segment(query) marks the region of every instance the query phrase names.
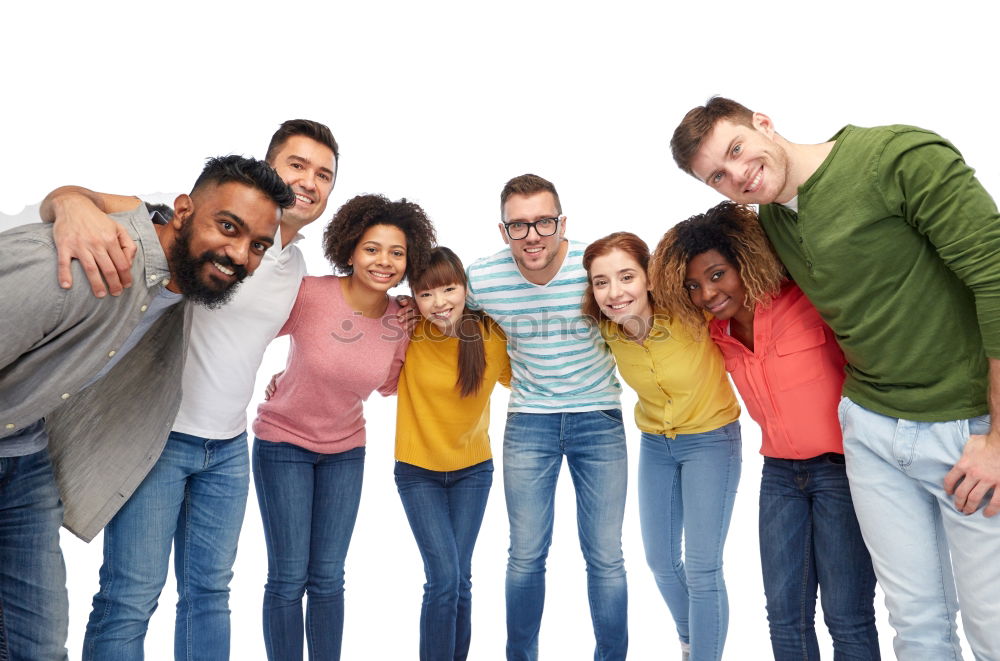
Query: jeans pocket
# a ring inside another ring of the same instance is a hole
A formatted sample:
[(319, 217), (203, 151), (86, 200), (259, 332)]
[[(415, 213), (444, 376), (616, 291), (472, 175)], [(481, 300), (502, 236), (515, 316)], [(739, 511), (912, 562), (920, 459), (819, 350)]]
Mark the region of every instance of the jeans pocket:
[(839, 453), (833, 452), (829, 452), (824, 455), (824, 459), (825, 463), (841, 466), (845, 466), (845, 460), (844, 455)]
[(838, 420), (842, 431), (845, 428), (846, 412), (850, 404), (852, 403), (850, 399), (846, 397), (841, 397), (837, 410)]
[(610, 420), (619, 424), (623, 424), (623, 418), (621, 409), (609, 409), (605, 410), (601, 410), (595, 411), (604, 417)]

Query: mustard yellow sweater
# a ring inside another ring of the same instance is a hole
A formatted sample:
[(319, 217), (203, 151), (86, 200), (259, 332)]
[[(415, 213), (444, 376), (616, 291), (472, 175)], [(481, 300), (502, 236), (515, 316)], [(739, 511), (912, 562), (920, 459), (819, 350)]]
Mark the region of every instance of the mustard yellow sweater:
[(457, 385), (459, 340), (444, 335), (425, 319), (420, 319), (408, 348), (398, 384), (397, 418), (395, 456), (397, 460), (435, 471), (454, 471), (471, 466), (492, 458), (488, 434), (490, 396), (498, 380), (507, 387), (510, 382), (510, 366), (504, 332), (491, 320), (487, 319), (484, 335), (486, 367), (482, 386), (476, 394), (463, 398)]

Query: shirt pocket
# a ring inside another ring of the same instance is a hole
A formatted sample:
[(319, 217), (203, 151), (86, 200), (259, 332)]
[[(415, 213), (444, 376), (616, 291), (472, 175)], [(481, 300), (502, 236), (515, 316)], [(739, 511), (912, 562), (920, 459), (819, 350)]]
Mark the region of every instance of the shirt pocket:
[(817, 326), (780, 339), (775, 344), (775, 356), (773, 360), (773, 375), (779, 390), (783, 391), (793, 389), (821, 378), (824, 365), (824, 346), (827, 340), (823, 326)]

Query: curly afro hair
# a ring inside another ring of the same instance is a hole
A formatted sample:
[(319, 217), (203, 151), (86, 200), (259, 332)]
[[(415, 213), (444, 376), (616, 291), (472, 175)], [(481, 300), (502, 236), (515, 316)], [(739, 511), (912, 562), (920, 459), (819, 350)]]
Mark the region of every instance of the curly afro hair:
[(727, 201), (677, 224), (664, 235), (652, 256), (649, 270), (655, 303), (672, 317), (680, 320), (693, 333), (705, 327), (705, 312), (692, 304), (684, 284), (688, 262), (699, 254), (714, 249), (737, 268), (747, 293), (745, 304), (751, 308), (777, 294), (787, 275), (758, 221), (757, 213), (750, 207)]
[(430, 252), (436, 241), (435, 231), (432, 223), (420, 206), (403, 198), (398, 201), (392, 201), (381, 195), (368, 194), (354, 197), (345, 203), (336, 213), (325, 229), (323, 238), (325, 255), (337, 271), (346, 275), (353, 274), (353, 268), (349, 263), (354, 250), (363, 234), (371, 227), (377, 225), (391, 225), (401, 230), (406, 238), (406, 265), (405, 276), (408, 280), (425, 269), (429, 261)]

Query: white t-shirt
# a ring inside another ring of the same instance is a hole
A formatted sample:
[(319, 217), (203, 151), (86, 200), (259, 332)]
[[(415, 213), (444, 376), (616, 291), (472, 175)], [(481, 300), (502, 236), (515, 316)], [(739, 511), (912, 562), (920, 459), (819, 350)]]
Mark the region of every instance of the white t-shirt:
[[(206, 438), (227, 439), (242, 433), (247, 427), (246, 411), (252, 397), (257, 372), (267, 346), (284, 324), (292, 308), (302, 279), (306, 274), (306, 264), (301, 252), (294, 244), (303, 237), (298, 233), (287, 246), (280, 246), (280, 229), (275, 243), (265, 254), (256, 272), (242, 282), (230, 302), (215, 311), (193, 305), (190, 343), (183, 374), (183, 399), (172, 430)], [(39, 204), (34, 204), (13, 215), (0, 214), (0, 232), (22, 224), (38, 222)], [(172, 204), (177, 194), (156, 193), (139, 196), (144, 202)]]
[(303, 237), (298, 233), (287, 246), (280, 246), (280, 229), (275, 243), (265, 254), (256, 272), (242, 282), (230, 302), (215, 311), (194, 305), (189, 347), (183, 373), (183, 398), (172, 430), (205, 438), (228, 439), (245, 432), (247, 425), (247, 408), (252, 397), (256, 374), (267, 346), (284, 324), (293, 306), (302, 279), (306, 274), (306, 264), (301, 252), (294, 244)]

